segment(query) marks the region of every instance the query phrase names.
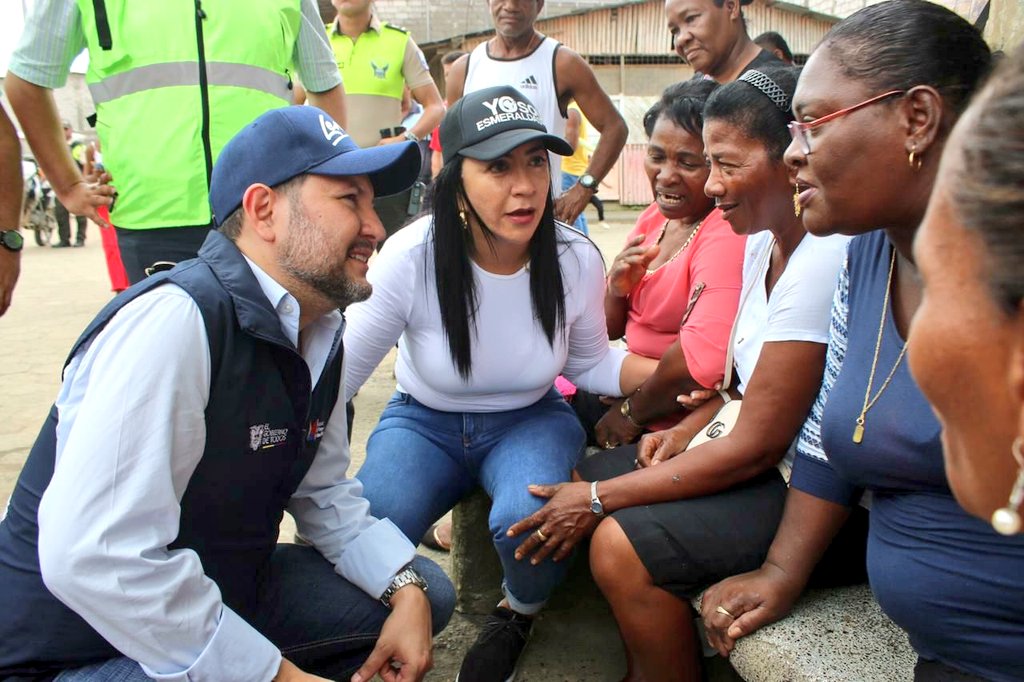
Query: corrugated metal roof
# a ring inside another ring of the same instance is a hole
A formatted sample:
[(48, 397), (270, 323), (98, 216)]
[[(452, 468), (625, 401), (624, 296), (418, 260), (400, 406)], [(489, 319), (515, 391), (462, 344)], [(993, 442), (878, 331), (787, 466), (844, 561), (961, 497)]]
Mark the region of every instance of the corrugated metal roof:
[[(432, 43), (492, 29), (487, 0), (375, 0), (376, 10), (382, 19), (407, 28), (418, 43)], [(764, 4), (781, 10), (843, 18), (870, 4), (874, 4), (882, 0), (769, 0)], [(627, 1), (619, 0), (547, 0), (539, 18), (546, 19), (598, 9), (640, 4), (646, 0)], [(973, 22), (980, 14), (990, 0), (932, 0), (953, 9)], [(325, 19), (333, 17), (335, 12), (329, 0), (317, 0)]]

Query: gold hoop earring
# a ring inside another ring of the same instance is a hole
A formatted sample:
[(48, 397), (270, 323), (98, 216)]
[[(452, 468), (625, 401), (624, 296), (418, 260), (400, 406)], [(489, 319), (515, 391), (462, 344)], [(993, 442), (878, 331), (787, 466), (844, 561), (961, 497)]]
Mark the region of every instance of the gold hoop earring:
[(800, 190), (799, 185), (794, 186), (793, 205), (794, 214), (796, 217), (800, 217), (802, 210), (802, 206), (799, 199), (800, 195)]
[(458, 214), (462, 227), (463, 231), (468, 231), (469, 227), (465, 210), (460, 209)]
[(1024, 503), (1024, 454), (1022, 454), (1022, 445), (1024, 445), (1024, 439), (1018, 436), (1014, 441), (1011, 448), (1013, 456), (1019, 467), (1017, 478), (1011, 490), (1008, 502), (1006, 506), (995, 511), (991, 518), (991, 525), (999, 533), (1005, 536), (1013, 535), (1021, 531), (1022, 523), (1019, 511), (1020, 506)]
[(915, 170), (919, 170), (922, 166), (923, 162), (921, 156), (916, 156), (916, 152), (912, 150), (909, 153), (908, 158), (908, 162), (911, 168)]

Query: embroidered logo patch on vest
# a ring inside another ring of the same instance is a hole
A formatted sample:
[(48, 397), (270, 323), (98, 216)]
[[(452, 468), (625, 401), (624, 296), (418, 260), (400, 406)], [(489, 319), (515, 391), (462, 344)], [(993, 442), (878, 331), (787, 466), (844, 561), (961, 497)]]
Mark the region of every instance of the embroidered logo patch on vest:
[(315, 419), (310, 422), (307, 432), (306, 439), (309, 442), (313, 442), (322, 439), (326, 425), (325, 421), (319, 419)]
[(371, 61), (370, 64), (373, 71), (374, 76), (378, 79), (385, 80), (390, 65), (386, 64), (382, 66), (377, 65), (375, 62)]
[(269, 423), (250, 426), (250, 447), (254, 452), (263, 449), (271, 448), (285, 443), (287, 439), (288, 428), (272, 429)]

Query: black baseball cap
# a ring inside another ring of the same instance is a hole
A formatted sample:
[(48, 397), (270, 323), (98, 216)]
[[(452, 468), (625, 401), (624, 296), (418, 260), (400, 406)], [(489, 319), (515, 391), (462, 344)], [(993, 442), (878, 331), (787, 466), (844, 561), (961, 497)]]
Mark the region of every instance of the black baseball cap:
[(447, 163), (457, 155), (478, 160), (487, 161), (498, 158), (524, 143), (535, 140), (541, 140), (549, 151), (565, 156), (571, 155), (574, 151), (567, 141), (557, 135), (549, 134), (532, 102), (514, 87), (504, 85), (487, 88), (469, 93), (457, 101), (447, 112), (439, 127), (444, 162)]
[(210, 202), (216, 226), (221, 225), (228, 216), (241, 205), (243, 195), (251, 184), (261, 183), (273, 187), (302, 174), (333, 176), (367, 175), (377, 197), (400, 193), (412, 186), (422, 169), (419, 146), (411, 141), (361, 149), (326, 112), (311, 106), (290, 106), (267, 111), (236, 134), (221, 151), (213, 170), (210, 189)]

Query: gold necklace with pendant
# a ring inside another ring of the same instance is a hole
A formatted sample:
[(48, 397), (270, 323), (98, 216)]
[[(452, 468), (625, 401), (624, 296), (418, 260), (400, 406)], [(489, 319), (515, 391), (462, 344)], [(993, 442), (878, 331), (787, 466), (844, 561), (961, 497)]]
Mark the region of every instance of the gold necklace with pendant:
[(871, 390), (874, 380), (883, 334), (889, 301), (890, 291), (892, 287), (893, 273), (896, 260), (896, 252), (893, 248), (881, 316), (873, 359), (865, 393), (862, 409), (855, 421), (852, 439), (855, 444), (860, 444), (863, 439), (865, 428), (866, 414), (880, 397), (889, 384), (902, 361), (906, 351), (905, 343), (888, 375), (875, 395), (871, 397)]
[[(680, 248), (669, 258), (663, 263), (653, 269), (647, 269), (647, 274), (649, 275), (654, 273), (658, 270), (672, 262), (681, 254), (682, 254), (696, 237), (703, 223), (702, 219), (691, 232)], [(662, 228), (658, 238), (655, 243), (660, 245), (669, 224), (671, 220), (667, 220)]]

